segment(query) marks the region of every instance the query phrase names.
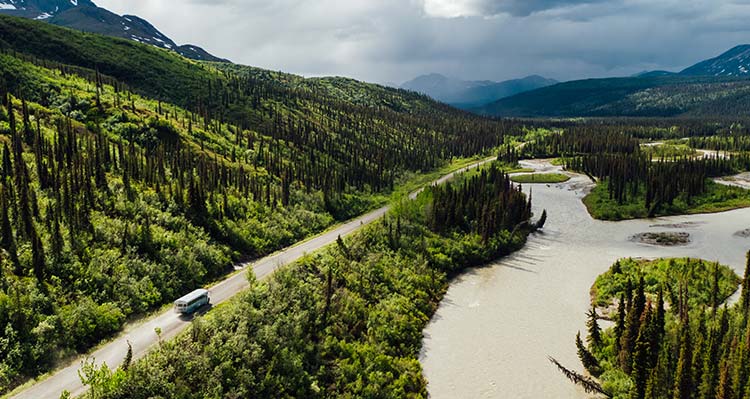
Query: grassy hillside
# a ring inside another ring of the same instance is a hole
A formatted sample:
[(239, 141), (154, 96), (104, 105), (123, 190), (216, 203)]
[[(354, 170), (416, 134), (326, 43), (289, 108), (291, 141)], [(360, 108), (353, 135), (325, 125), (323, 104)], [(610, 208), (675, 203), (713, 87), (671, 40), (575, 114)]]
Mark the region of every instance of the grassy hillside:
[(419, 173), (447, 165), (453, 158), (490, 152), (510, 134), (521, 134), (521, 125), (484, 119), (447, 108), (422, 96), (341, 78), (305, 79), (292, 75), (224, 64), (201, 64), (147, 45), (74, 31), (27, 20), (0, 17), (0, 159), (0, 326), (4, 339), (0, 348), (0, 393), (49, 369), (65, 356), (83, 351), (121, 329), (126, 321), (222, 276), (236, 260), (265, 255), (384, 202), (391, 191)]
[(185, 106), (191, 105), (194, 100), (205, 96), (205, 85), (209, 80), (221, 78), (196, 62), (190, 62), (174, 53), (128, 40), (81, 32), (35, 21), (0, 15), (0, 48), (26, 54), (42, 60), (55, 61), (68, 65), (77, 66), (93, 70), (98, 69), (100, 73), (113, 77), (126, 84), (139, 93)]
[(481, 113), (496, 116), (551, 117), (604, 116), (636, 116), (640, 117), (663, 116), (743, 116), (750, 105), (750, 80), (743, 78), (715, 77), (656, 76), (658, 77), (640, 77), (582, 80), (563, 83), (506, 98), (477, 110)]

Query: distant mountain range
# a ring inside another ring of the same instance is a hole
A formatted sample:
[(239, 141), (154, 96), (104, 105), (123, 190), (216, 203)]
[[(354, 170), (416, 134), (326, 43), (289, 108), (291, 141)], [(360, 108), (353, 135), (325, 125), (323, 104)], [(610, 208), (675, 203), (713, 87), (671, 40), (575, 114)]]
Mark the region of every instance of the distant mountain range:
[(750, 115), (750, 45), (740, 45), (714, 58), (700, 62), (678, 73), (666, 71), (651, 71), (624, 78), (590, 79), (566, 82), (518, 94), (472, 109), (481, 114), (510, 117), (566, 117), (589, 116), (699, 116), (703, 115), (746, 116)]
[(722, 54), (717, 57), (704, 61), (698, 63), (680, 72), (680, 75), (687, 76), (750, 76), (750, 45), (746, 44), (737, 46)]
[(468, 109), (476, 107), (507, 97), (520, 93), (552, 85), (559, 82), (534, 75), (524, 78), (500, 82), (488, 81), (468, 81), (447, 77), (440, 74), (434, 73), (420, 76), (401, 85), (401, 88), (421, 93), (448, 104), (461, 108)]
[(48, 22), (55, 25), (62, 26), (78, 30), (128, 39), (174, 51), (188, 58), (198, 60), (227, 62), (227, 60), (216, 57), (196, 45), (178, 45), (145, 20), (133, 15), (118, 15), (95, 5), (91, 0), (0, 0), (0, 13)]

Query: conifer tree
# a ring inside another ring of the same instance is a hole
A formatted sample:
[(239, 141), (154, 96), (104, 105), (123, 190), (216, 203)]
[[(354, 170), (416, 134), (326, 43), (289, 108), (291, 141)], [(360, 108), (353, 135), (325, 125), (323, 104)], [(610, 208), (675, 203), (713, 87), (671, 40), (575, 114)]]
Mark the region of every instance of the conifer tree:
[(6, 196), (6, 190), (0, 187), (0, 246), (7, 252), (9, 257), (15, 268), (15, 274), (20, 276), (23, 272), (21, 266), (18, 256), (15, 239), (8, 212), (9, 202)]
[(750, 250), (746, 255), (746, 264), (744, 274), (742, 281), (742, 287), (740, 303), (741, 303), (744, 323), (747, 323), (748, 315), (750, 308)]
[(546, 222), (547, 218), (547, 211), (548, 210), (544, 209), (540, 218), (536, 223), (536, 228), (538, 229), (542, 229), (544, 226)]
[(123, 371), (128, 371), (132, 362), (133, 356), (133, 352), (131, 343), (128, 340), (127, 343), (128, 348), (124, 359), (121, 367)]
[(580, 332), (578, 332), (576, 338), (576, 345), (578, 353), (579, 358), (585, 368), (592, 376), (597, 377), (601, 374), (601, 367), (598, 361), (594, 355), (586, 348), (582, 341), (580, 336)]
[(615, 348), (618, 355), (621, 349), (620, 342), (625, 329), (625, 321), (626, 313), (625, 306), (625, 296), (621, 293), (618, 304), (617, 318), (615, 322), (614, 333), (615, 331)]
[(8, 147), (7, 143), (3, 143), (3, 152), (2, 169), (0, 172), (0, 176), (2, 179), (1, 183), (5, 184), (9, 182), (9, 181), (5, 179), (10, 179), (13, 174), (13, 166), (9, 148)]
[(686, 316), (681, 324), (681, 336), (679, 346), (679, 356), (675, 376), (672, 399), (692, 399), (694, 387), (693, 383), (691, 366), (692, 356), (692, 345), (688, 320)]
[(660, 340), (663, 335), (665, 331), (665, 315), (666, 315), (664, 298), (663, 291), (660, 287), (657, 294), (657, 301), (655, 317), (655, 330)]
[(61, 232), (59, 218), (57, 211), (53, 207), (49, 207), (53, 209), (48, 209), (47, 213), (50, 220), (51, 242), (52, 250), (52, 254), (55, 258), (59, 258), (62, 254), (64, 246), (64, 239)]
[(336, 242), (337, 246), (344, 257), (348, 260), (352, 260), (351, 253), (349, 249), (345, 243), (340, 235), (337, 238)]
[(729, 362), (725, 359), (722, 363), (715, 399), (734, 399), (734, 394), (732, 390), (731, 373), (731, 368)]
[(712, 282), (711, 289), (710, 304), (712, 309), (712, 313), (715, 315), (717, 308), (719, 305), (719, 277), (720, 279), (719, 272), (719, 266), (718, 262), (713, 264), (712, 271)]
[(620, 341), (620, 346), (619, 359), (622, 370), (628, 374), (632, 373), (632, 357), (635, 350), (636, 341), (639, 333), (641, 317), (645, 306), (645, 295), (643, 289), (644, 284), (642, 277), (631, 301), (631, 305), (628, 310), (626, 315), (626, 319), (623, 332)]
[(36, 231), (37, 230), (33, 230), (31, 238), (32, 248), (32, 263), (34, 274), (37, 279), (40, 283), (44, 282), (47, 276), (46, 262), (45, 257), (45, 253), (43, 244)]
[(589, 344), (595, 347), (599, 347), (602, 342), (601, 333), (601, 329), (598, 323), (598, 315), (596, 312), (596, 306), (593, 304), (590, 310), (587, 315), (588, 317), (587, 321), (588, 335), (587, 340)]
[(652, 352), (656, 349), (652, 347), (653, 341), (653, 329), (651, 305), (649, 303), (646, 307), (641, 317), (639, 331), (632, 358), (632, 375), (634, 382), (634, 393), (632, 397), (639, 399), (645, 398), (646, 387), (652, 366), (651, 364)]
[(655, 367), (651, 369), (645, 392), (644, 399), (662, 399), (666, 397), (668, 388), (670, 388), (669, 383), (669, 379), (667, 375), (664, 374), (668, 372), (669, 349), (666, 345), (659, 351), (658, 360)]
[(696, 333), (693, 340), (693, 358), (692, 362), (693, 378), (697, 390), (699, 391), (703, 380), (704, 370), (707, 368), (705, 356), (709, 349), (710, 345), (710, 339), (706, 325), (706, 316), (705, 318), (702, 311), (699, 315), (698, 326)]

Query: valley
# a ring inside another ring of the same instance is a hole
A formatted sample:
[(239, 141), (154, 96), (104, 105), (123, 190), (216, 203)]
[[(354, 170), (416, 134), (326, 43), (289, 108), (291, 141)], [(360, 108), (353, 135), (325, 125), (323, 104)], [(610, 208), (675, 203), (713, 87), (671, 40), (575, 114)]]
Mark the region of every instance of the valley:
[(0, 0), (0, 397), (7, 399), (298, 398), (434, 399), (479, 398), (744, 399), (750, 397), (750, 49), (743, 5), (695, 1), (685, 11), (646, 2), (619, 7), (605, 2), (375, 1), (269, 2), (229, 1)]

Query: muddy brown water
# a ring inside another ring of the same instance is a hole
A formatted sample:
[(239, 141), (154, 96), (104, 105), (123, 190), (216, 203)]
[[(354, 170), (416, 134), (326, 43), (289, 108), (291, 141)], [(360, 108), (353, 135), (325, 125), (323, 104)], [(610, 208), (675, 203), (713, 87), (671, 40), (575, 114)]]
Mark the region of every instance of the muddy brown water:
[[(593, 184), (585, 177), (576, 175), (567, 183), (525, 185), (524, 190), (532, 189), (534, 209), (537, 215), (547, 208), (548, 219), (543, 232), (530, 236), (525, 247), (511, 256), (480, 268), (470, 270), (455, 279), (425, 331), (420, 359), (427, 380), (430, 397), (434, 399), (479, 398), (532, 398), (581, 399), (589, 396), (565, 379), (546, 358), (552, 356), (570, 368), (583, 371), (576, 354), (574, 340), (577, 330), (585, 331), (586, 312), (589, 305), (589, 290), (596, 277), (607, 270), (617, 259), (625, 257), (699, 257), (729, 265), (742, 275), (746, 253), (750, 248), (750, 239), (734, 235), (750, 225), (750, 208), (715, 214), (683, 216), (619, 222), (595, 221), (589, 215), (580, 200)], [(692, 241), (684, 246), (668, 247), (654, 246), (631, 241), (630, 237), (640, 233), (662, 231), (671, 224), (690, 234)], [(545, 172), (560, 171), (545, 161), (528, 161), (523, 166)]]

